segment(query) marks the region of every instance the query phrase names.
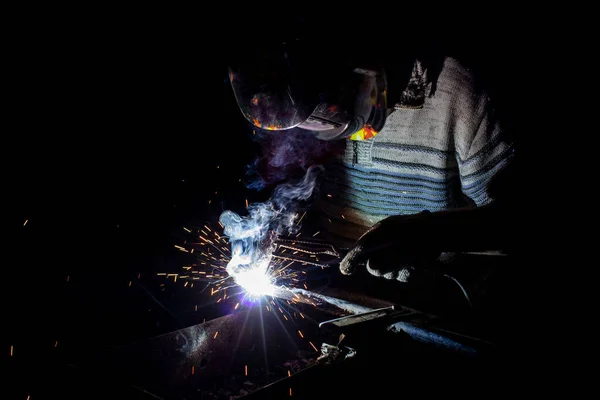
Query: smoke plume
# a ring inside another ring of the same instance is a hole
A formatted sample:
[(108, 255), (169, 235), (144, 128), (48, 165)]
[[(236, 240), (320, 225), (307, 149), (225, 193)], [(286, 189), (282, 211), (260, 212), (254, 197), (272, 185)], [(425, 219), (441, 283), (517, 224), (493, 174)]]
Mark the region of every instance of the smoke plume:
[(259, 146), (260, 154), (252, 164), (247, 167), (247, 187), (256, 190), (263, 190), (292, 178), (298, 178), (305, 174), (310, 166), (323, 164), (329, 159), (344, 150), (345, 141), (336, 141), (328, 142), (316, 138), (313, 133), (300, 129), (292, 129), (285, 131), (256, 131), (252, 137)]
[[(234, 212), (229, 210), (224, 211), (220, 216), (220, 222), (224, 228), (224, 233), (228, 236), (231, 247), (232, 256), (226, 271), (241, 285), (248, 289), (249, 285), (257, 282), (249, 282), (249, 273), (251, 273), (252, 281), (267, 279), (267, 272), (277, 236), (283, 234), (295, 234), (300, 228), (296, 222), (299, 217), (298, 212), (303, 203), (310, 198), (313, 192), (318, 174), (322, 170), (322, 166), (310, 166), (303, 178), (294, 183), (287, 183), (277, 186), (269, 200), (263, 203), (252, 203), (247, 207), (248, 216), (241, 216)], [(256, 289), (256, 292), (263, 291), (264, 287), (270, 287), (269, 282), (262, 282), (261, 289)]]

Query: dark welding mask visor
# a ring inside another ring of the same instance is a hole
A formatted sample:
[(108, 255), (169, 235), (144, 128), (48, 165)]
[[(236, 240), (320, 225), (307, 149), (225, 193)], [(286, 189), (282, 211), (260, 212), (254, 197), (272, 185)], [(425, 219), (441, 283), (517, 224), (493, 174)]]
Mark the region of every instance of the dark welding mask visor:
[(338, 78), (335, 87), (330, 87), (325, 91), (320, 93), (321, 100), (306, 121), (302, 123), (297, 127), (314, 132), (318, 138), (324, 140), (335, 140), (343, 138), (349, 138), (355, 140), (363, 140), (375, 136), (383, 127), (386, 117), (386, 81), (384, 72), (355, 68), (346, 75), (342, 75), (342, 81)]
[(293, 128), (299, 128), (313, 132), (318, 138), (325, 140), (358, 137), (365, 139), (371, 137), (382, 128), (385, 117), (385, 100), (386, 82), (384, 72), (355, 68), (326, 68), (327, 63), (321, 63), (308, 55), (294, 59), (294, 54), (285, 50), (278, 51), (268, 50), (247, 55), (229, 66), (230, 80), (238, 106), (247, 120), (258, 128), (270, 130), (285, 130)]
[(256, 127), (269, 130), (284, 130), (296, 127), (306, 121), (318, 104), (318, 99), (311, 87), (308, 76), (301, 62), (292, 62), (293, 54), (284, 48), (271, 48), (267, 50), (259, 49), (242, 55), (229, 65), (229, 77), (237, 103), (245, 118)]

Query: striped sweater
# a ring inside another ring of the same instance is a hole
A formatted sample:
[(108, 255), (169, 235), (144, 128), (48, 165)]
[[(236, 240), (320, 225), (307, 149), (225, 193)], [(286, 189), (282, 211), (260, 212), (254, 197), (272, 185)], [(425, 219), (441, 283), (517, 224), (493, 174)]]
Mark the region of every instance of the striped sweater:
[(469, 205), (480, 206), (493, 201), (488, 192), (488, 186), (492, 177), (509, 162), (513, 154), (513, 145), (507, 141), (497, 120), (487, 94), (476, 87), (472, 74), (454, 58), (446, 58), (438, 78), (435, 92), (431, 94), (431, 82), (425, 85), (420, 103), (418, 92), (411, 89), (415, 82), (426, 82), (427, 71), (423, 71), (420, 62), (416, 61), (411, 80), (400, 101), (390, 113), (381, 132), (372, 139), (361, 141), (347, 140), (345, 152), (327, 165), (319, 186), (315, 205), (324, 231), (331, 241), (347, 247), (375, 223), (388, 216), (415, 213), (425, 210), (437, 211)]

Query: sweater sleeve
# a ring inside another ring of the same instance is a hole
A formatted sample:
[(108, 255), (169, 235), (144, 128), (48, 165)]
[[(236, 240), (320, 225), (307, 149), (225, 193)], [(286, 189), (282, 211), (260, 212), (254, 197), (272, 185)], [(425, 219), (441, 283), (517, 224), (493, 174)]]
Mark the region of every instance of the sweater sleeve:
[(455, 121), (454, 130), (454, 140), (462, 190), (465, 195), (474, 201), (477, 206), (488, 204), (494, 200), (490, 192), (490, 185), (495, 176), (509, 164), (514, 156), (514, 146), (502, 128), (501, 123), (496, 116), (492, 102), (487, 93), (483, 88), (477, 86), (470, 72), (454, 60), (450, 60), (450, 67), (445, 70), (452, 72), (453, 76), (455, 92), (452, 113)]

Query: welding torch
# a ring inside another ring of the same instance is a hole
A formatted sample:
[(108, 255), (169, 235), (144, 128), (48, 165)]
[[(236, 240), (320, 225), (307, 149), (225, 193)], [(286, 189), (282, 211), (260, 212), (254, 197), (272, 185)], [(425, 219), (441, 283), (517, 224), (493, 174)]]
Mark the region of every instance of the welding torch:
[(432, 213), (426, 212), (415, 214), (389, 217), (376, 224), (358, 240), (353, 248), (340, 248), (326, 241), (315, 239), (279, 237), (272, 257), (292, 262), (324, 268), (337, 264), (344, 275), (352, 274), (357, 267), (364, 266), (370, 260), (371, 273), (375, 275), (378, 261), (381, 265), (381, 272), (394, 268), (401, 269), (405, 264), (419, 266), (411, 271), (426, 280), (449, 279), (457, 285), (471, 308), (472, 306), (470, 297), (465, 287), (455, 278), (442, 270), (439, 256), (445, 251), (491, 256), (506, 255), (501, 249), (506, 248), (510, 239), (501, 226), (502, 214), (494, 214), (495, 210), (489, 206), (463, 210), (456, 210)]
[(278, 238), (274, 257), (322, 267), (339, 264), (343, 273), (351, 273), (358, 266), (363, 264), (370, 258), (379, 254), (389, 255), (390, 259), (402, 261), (402, 257), (414, 261), (421, 259), (430, 260), (438, 257), (443, 252), (459, 252), (467, 254), (497, 254), (514, 246), (514, 237), (505, 233), (514, 219), (500, 207), (491, 204), (485, 206), (433, 212), (425, 211), (415, 214), (390, 216), (378, 222), (359, 238), (352, 248), (340, 248), (322, 240), (301, 238), (295, 239), (283, 237)]

